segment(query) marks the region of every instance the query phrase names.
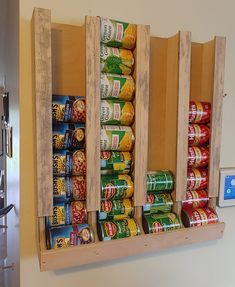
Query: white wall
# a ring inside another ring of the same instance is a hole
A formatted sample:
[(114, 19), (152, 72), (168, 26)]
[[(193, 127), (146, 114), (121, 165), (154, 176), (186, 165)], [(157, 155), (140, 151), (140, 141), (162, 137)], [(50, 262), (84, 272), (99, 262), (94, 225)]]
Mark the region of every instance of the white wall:
[(99, 264), (84, 268), (75, 268), (63, 271), (40, 273), (36, 254), (35, 201), (36, 197), (35, 192), (36, 181), (35, 176), (35, 142), (34, 114), (32, 96), (31, 35), (30, 22), (34, 6), (52, 9), (52, 21), (71, 24), (83, 24), (85, 15), (101, 15), (116, 19), (122, 19), (127, 21), (151, 25), (151, 34), (158, 36), (167, 36), (175, 34), (179, 30), (187, 30), (192, 31), (193, 41), (206, 41), (212, 39), (214, 35), (227, 36), (225, 91), (229, 94), (224, 100), (223, 117), (223, 134), (221, 156), (221, 166), (235, 166), (235, 153), (233, 149), (235, 140), (233, 111), (235, 104), (235, 98), (232, 94), (235, 90), (235, 82), (233, 78), (235, 73), (234, 0), (222, 0), (180, 0), (176, 1), (162, 0), (137, 1), (89, 0), (85, 1), (77, 0), (69, 0), (65, 1), (59, 0), (22, 0), (20, 4), (21, 36), (20, 70), (21, 140), (21, 258), (21, 287), (42, 286), (58, 287), (67, 286), (95, 286), (100, 287), (110, 286), (114, 287), (122, 285), (139, 287), (140, 286), (153, 286), (168, 287), (172, 286), (193, 287), (199, 286), (230, 287), (235, 287), (235, 279), (233, 275), (233, 257), (235, 253), (234, 241), (235, 237), (235, 208), (219, 209), (220, 219), (225, 221), (227, 225), (223, 240), (179, 248), (149, 255), (138, 256), (109, 263)]

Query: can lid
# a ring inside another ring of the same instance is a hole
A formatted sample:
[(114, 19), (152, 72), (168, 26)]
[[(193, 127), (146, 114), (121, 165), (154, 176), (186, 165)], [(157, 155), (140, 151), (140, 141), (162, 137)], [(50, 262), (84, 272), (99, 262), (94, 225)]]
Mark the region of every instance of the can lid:
[(102, 224), (99, 220), (97, 223), (97, 232), (99, 240), (102, 241), (104, 240), (104, 235), (103, 231)]
[(181, 215), (181, 219), (182, 221), (184, 226), (186, 227), (190, 227), (191, 223), (190, 225), (190, 220), (189, 216), (187, 212), (187, 210), (183, 209), (182, 208)]

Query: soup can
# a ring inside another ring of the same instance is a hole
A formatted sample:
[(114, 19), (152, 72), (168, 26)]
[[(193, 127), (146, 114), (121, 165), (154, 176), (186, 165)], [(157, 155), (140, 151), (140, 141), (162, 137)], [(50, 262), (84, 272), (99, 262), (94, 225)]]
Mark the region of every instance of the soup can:
[(211, 103), (207, 102), (191, 101), (190, 100), (189, 111), (189, 122), (191, 123), (195, 123), (204, 124), (210, 122), (211, 112)]
[(195, 168), (208, 166), (209, 160), (209, 150), (207, 147), (203, 147), (191, 146), (193, 147), (188, 147), (188, 167)]
[(207, 191), (205, 190), (192, 190), (186, 192), (186, 200), (184, 201), (182, 201), (182, 207), (183, 209), (190, 208), (202, 208), (207, 206), (209, 200)]
[(148, 171), (147, 174), (147, 190), (150, 191), (158, 191), (173, 190), (174, 186), (174, 177), (172, 172), (168, 170), (159, 170), (157, 171)]
[(204, 145), (208, 143), (210, 135), (210, 131), (208, 127), (206, 125), (190, 124), (189, 123), (188, 130), (188, 144), (191, 145)]
[(133, 160), (132, 156), (130, 152), (107, 151), (106, 151), (101, 151), (101, 175), (123, 174), (127, 174), (131, 171)]
[(188, 169), (187, 174), (187, 189), (190, 190), (195, 190), (206, 189), (208, 185), (208, 170), (204, 169)]
[(173, 201), (171, 195), (168, 193), (162, 193), (160, 194), (147, 194), (146, 199), (146, 203), (143, 207), (143, 210), (145, 214), (150, 214), (157, 213), (161, 214), (162, 213), (168, 213), (172, 211), (173, 203)]
[(182, 212), (182, 221), (185, 227), (189, 227), (200, 226), (214, 223), (218, 222), (218, 216), (216, 212), (212, 209), (208, 207), (206, 208), (187, 209), (183, 209)]

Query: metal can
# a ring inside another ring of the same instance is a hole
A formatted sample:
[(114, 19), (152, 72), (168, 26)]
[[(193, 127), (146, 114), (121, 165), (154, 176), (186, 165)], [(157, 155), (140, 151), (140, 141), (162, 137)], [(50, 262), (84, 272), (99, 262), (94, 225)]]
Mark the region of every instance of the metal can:
[(171, 195), (168, 193), (162, 193), (160, 194), (147, 194), (146, 199), (146, 203), (143, 207), (143, 210), (145, 214), (152, 214), (156, 213), (160, 214), (164, 213), (168, 213), (172, 211), (173, 203), (173, 201)]
[(123, 219), (128, 217), (132, 217), (134, 208), (132, 200), (128, 199), (117, 199), (115, 200), (102, 200), (101, 203), (100, 210), (98, 213), (98, 220), (118, 220)]
[(144, 232), (148, 234), (151, 233), (158, 233), (167, 231), (172, 230), (180, 229), (182, 226), (180, 219), (175, 213), (167, 213), (165, 214), (154, 214), (144, 215), (142, 218), (142, 224)]
[(210, 122), (211, 110), (211, 103), (207, 102), (191, 101), (190, 100), (189, 111), (189, 122), (192, 123), (200, 123), (198, 124), (206, 123)]
[(128, 174), (131, 170), (133, 161), (132, 156), (130, 152), (126, 152), (108, 151), (101, 151), (101, 175), (121, 174)]
[(110, 150), (117, 151), (127, 151), (127, 152), (132, 150), (134, 143), (134, 134), (131, 127), (125, 126), (116, 126), (112, 125), (110, 126), (106, 125), (102, 125), (101, 128), (101, 137), (100, 142), (102, 151)]
[(67, 247), (81, 245), (90, 243), (94, 242), (94, 233), (92, 228), (91, 225), (87, 224), (88, 223), (84, 223), (82, 224), (72, 225), (53, 227), (48, 228), (47, 231), (47, 248), (50, 249), (66, 248)]
[(113, 20), (101, 17), (100, 20), (100, 30), (101, 42), (113, 47), (122, 47), (128, 49), (133, 49), (135, 48), (137, 33), (137, 29), (136, 25), (127, 23), (125, 22)]
[(208, 127), (206, 125), (190, 124), (189, 123), (188, 130), (188, 144), (191, 145), (202, 145), (206, 144), (209, 140), (210, 135), (210, 131)]
[(116, 99), (120, 100), (129, 101), (133, 99), (134, 92), (135, 88), (135, 84), (134, 80), (132, 76), (124, 75), (107, 74), (101, 73), (100, 92), (101, 99), (112, 99), (110, 100)]
[(184, 201), (182, 201), (182, 207), (183, 209), (190, 208), (202, 208), (206, 206), (207, 206), (209, 200), (207, 191), (205, 190), (192, 190), (186, 192), (186, 200)]
[(189, 227), (200, 226), (215, 223), (219, 221), (217, 213), (212, 209), (208, 207), (206, 208), (187, 209), (183, 209), (182, 212), (182, 221), (185, 227)]
[(188, 147), (188, 167), (195, 168), (208, 166), (209, 160), (209, 149), (206, 147), (201, 147), (191, 146), (193, 147)]
[(98, 236), (100, 241), (104, 241), (109, 240), (118, 239), (140, 235), (140, 229), (138, 224), (134, 218), (126, 218), (126, 219), (110, 221), (99, 221), (97, 227)]
[(134, 64), (134, 56), (132, 52), (132, 51), (126, 49), (109, 47), (103, 44), (101, 44), (100, 49), (100, 58), (101, 72), (108, 73), (117, 74), (130, 75), (132, 72)]
[(204, 169), (188, 169), (187, 176), (187, 189), (190, 190), (195, 190), (206, 189), (208, 185), (208, 170)]
[(121, 125), (130, 125), (133, 123), (134, 117), (134, 108), (132, 103), (130, 102), (119, 101), (113, 100), (101, 100), (101, 107), (100, 116), (101, 122), (102, 124)]
[(159, 170), (157, 171), (148, 171), (147, 174), (147, 190), (150, 191), (158, 191), (173, 190), (174, 186), (174, 177), (172, 172), (168, 170)]
[(134, 185), (132, 180), (130, 176), (128, 175), (119, 175), (117, 176), (102, 176), (101, 179), (101, 199), (117, 199), (128, 198), (132, 197), (132, 196), (134, 192)]

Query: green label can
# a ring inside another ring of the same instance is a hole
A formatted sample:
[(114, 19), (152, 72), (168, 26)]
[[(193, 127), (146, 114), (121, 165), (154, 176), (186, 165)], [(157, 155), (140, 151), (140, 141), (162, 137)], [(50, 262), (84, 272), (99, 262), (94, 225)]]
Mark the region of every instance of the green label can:
[(101, 203), (100, 210), (98, 213), (98, 219), (101, 220), (116, 220), (123, 219), (127, 217), (131, 217), (133, 214), (133, 204), (132, 200), (128, 199), (118, 199), (116, 200), (102, 200)]
[(161, 194), (147, 194), (146, 199), (146, 203), (143, 207), (143, 210), (145, 214), (150, 214), (157, 213), (161, 214), (164, 213), (168, 213), (172, 211), (173, 203), (173, 201), (171, 195), (168, 193), (163, 193)]
[(174, 179), (173, 174), (171, 171), (167, 170), (162, 170), (158, 171), (149, 171), (147, 174), (147, 190), (150, 191), (158, 191), (173, 190), (174, 186)]
[(101, 175), (121, 174), (127, 174), (131, 171), (132, 163), (132, 156), (130, 152), (125, 152), (105, 151), (101, 151)]

